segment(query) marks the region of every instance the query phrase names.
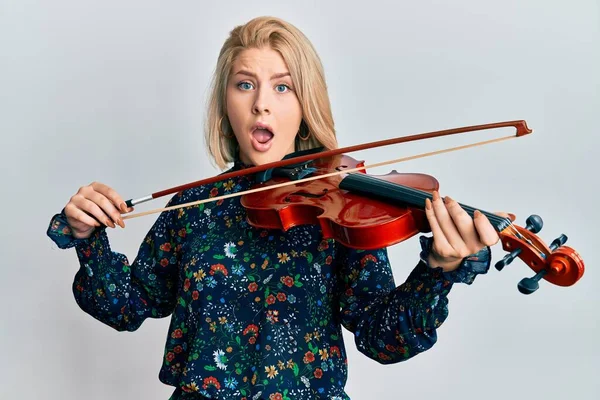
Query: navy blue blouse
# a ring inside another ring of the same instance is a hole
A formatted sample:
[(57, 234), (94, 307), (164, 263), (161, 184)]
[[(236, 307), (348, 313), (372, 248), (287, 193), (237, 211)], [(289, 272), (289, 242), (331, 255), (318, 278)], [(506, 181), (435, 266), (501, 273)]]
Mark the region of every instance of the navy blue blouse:
[[(297, 226), (285, 232), (254, 228), (248, 224), (239, 197), (161, 212), (142, 242), (132, 264), (126, 256), (111, 249), (105, 227), (99, 228), (87, 239), (74, 239), (63, 212), (52, 217), (46, 234), (62, 249), (74, 248), (80, 265), (72, 286), (76, 303), (89, 315), (119, 331), (135, 331), (146, 318), (171, 318), (159, 380), (175, 388), (171, 399), (350, 399), (344, 390), (347, 376), (347, 359), (341, 326), (353, 333), (357, 349), (366, 356), (383, 364), (402, 362), (431, 348), (437, 340), (437, 329), (448, 316), (448, 294), (454, 283), (471, 284), (477, 275), (488, 272), (490, 261), (490, 247), (464, 259), (459, 269), (448, 273), (426, 264), (432, 237), (420, 236), (422, 251), (415, 267), (403, 284), (396, 286), (385, 248), (368, 251), (350, 249), (332, 240), (322, 240), (320, 226)], [(180, 192), (170, 199), (168, 206), (176, 205), (245, 190), (253, 184), (253, 177), (245, 176)], [(237, 162), (232, 169), (245, 167)]]

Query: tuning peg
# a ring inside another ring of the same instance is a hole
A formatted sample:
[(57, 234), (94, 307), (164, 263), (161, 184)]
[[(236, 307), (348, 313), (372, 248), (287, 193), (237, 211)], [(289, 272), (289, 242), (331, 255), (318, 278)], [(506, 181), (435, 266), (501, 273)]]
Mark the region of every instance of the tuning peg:
[(568, 239), (568, 237), (564, 234), (560, 234), (562, 235), (553, 240), (549, 247), (551, 250), (552, 251), (556, 250), (556, 249), (564, 244)]
[(526, 224), (525, 229), (526, 229), (533, 233), (537, 233), (540, 232), (543, 226), (543, 222), (542, 218), (538, 215), (533, 214), (535, 215), (530, 215), (526, 220)]
[[(530, 294), (536, 291), (539, 287), (539, 281), (548, 273), (548, 269), (541, 269), (537, 274), (530, 278), (524, 278), (520, 281), (518, 285), (518, 289), (521, 293), (526, 294)], [(553, 252), (567, 241), (568, 237), (564, 234), (561, 234), (558, 238), (554, 239), (549, 246), (551, 252)]]
[(504, 257), (503, 259), (499, 261), (495, 264), (495, 268), (499, 271), (500, 271), (506, 266), (512, 262), (521, 252), (521, 248), (518, 248), (513, 251), (505, 256)]
[(521, 293), (526, 294), (530, 294), (536, 291), (539, 287), (539, 280), (549, 271), (546, 269), (542, 269), (544, 270), (539, 271), (536, 275), (530, 278), (524, 278), (520, 281), (518, 285), (518, 289)]

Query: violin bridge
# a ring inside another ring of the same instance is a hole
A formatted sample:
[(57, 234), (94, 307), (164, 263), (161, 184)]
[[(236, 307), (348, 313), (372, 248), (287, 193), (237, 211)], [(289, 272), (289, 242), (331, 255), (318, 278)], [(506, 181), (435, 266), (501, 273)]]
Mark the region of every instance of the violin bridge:
[(262, 172), (257, 174), (256, 178), (257, 182), (261, 183), (265, 182), (269, 180), (274, 176), (283, 177), (293, 181), (302, 179), (312, 174), (318, 170), (310, 166), (311, 162), (309, 162), (298, 165), (293, 165), (271, 169)]

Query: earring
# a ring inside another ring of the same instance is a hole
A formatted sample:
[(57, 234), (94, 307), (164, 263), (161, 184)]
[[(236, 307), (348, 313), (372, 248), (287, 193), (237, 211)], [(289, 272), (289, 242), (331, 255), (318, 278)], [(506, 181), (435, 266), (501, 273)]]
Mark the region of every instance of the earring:
[(234, 135), (232, 134), (225, 134), (222, 126), (223, 118), (225, 117), (224, 115), (220, 117), (218, 125), (218, 129), (221, 136), (222, 135), (224, 137), (229, 139), (234, 137)]
[[(304, 123), (302, 123), (297, 135), (301, 140), (306, 141), (310, 138), (311, 134), (311, 133), (308, 129)], [(302, 134), (303, 131), (307, 133), (306, 134), (304, 137)], [(307, 129), (302, 129), (304, 127)]]

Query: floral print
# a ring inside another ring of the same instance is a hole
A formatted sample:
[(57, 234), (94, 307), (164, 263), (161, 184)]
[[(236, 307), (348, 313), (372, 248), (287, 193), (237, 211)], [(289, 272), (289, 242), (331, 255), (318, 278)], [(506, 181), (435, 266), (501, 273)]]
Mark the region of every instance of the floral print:
[[(448, 316), (448, 293), (455, 282), (471, 284), (476, 275), (488, 272), (490, 261), (489, 247), (466, 259), (458, 269), (450, 273), (428, 266), (426, 261), (432, 238), (420, 237), (422, 250), (416, 266), (403, 284), (396, 287), (386, 249), (354, 250), (322, 238), (319, 226), (298, 226), (286, 231), (253, 228), (248, 223), (239, 196), (218, 201), (162, 212), (145, 237), (133, 262), (124, 255), (111, 249), (105, 228), (100, 228), (88, 239), (77, 239), (72, 236), (63, 211), (52, 218), (46, 234), (62, 249), (74, 248), (81, 266), (72, 282), (75, 301), (89, 315), (119, 331), (136, 331), (145, 319), (171, 317), (159, 380), (176, 388), (170, 400), (183, 399), (350, 399), (344, 390), (347, 374), (347, 358), (341, 328), (353, 332), (357, 349), (366, 356), (384, 365), (404, 361), (432, 347), (437, 339), (436, 331)], [(246, 176), (179, 192), (170, 199), (169, 206), (246, 190), (253, 184), (253, 177)], [(237, 161), (233, 169), (246, 167)]]

